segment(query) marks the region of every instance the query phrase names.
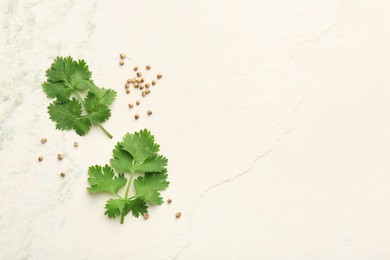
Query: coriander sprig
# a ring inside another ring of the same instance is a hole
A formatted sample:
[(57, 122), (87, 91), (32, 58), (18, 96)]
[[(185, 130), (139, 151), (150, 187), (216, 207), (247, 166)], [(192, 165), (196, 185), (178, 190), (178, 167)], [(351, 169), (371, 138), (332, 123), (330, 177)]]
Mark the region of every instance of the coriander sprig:
[[(161, 205), (163, 202), (160, 192), (166, 189), (169, 184), (166, 166), (168, 161), (164, 156), (158, 154), (159, 150), (159, 146), (155, 141), (153, 136), (147, 129), (131, 134), (126, 134), (122, 142), (118, 142), (113, 151), (113, 157), (110, 161), (111, 166), (107, 165), (103, 167), (97, 165), (89, 167), (88, 172), (89, 177), (88, 182), (90, 185), (87, 190), (91, 193), (105, 192), (110, 193), (116, 197), (108, 200), (105, 206), (105, 214), (110, 218), (115, 218), (121, 216), (121, 224), (124, 224), (124, 218), (130, 211), (135, 218), (147, 214), (148, 210), (147, 204), (156, 205)], [(129, 194), (132, 184), (136, 190), (134, 195)], [(118, 192), (125, 187), (124, 196)], [(140, 175), (135, 179), (133, 178), (137, 175)]]
[[(70, 57), (57, 57), (46, 72), (47, 81), (41, 85), (48, 98), (55, 100), (48, 106), (48, 111), (51, 120), (56, 123), (56, 128), (60, 130), (74, 130), (81, 136), (87, 134), (90, 130), (92, 125), (97, 125), (110, 139), (113, 136), (100, 124), (107, 120), (111, 115), (111, 111), (109, 107), (114, 101), (117, 94), (115, 90), (100, 88), (95, 85), (91, 78), (92, 73), (89, 71), (88, 66), (84, 60), (75, 61)], [(84, 98), (81, 95), (86, 94)]]

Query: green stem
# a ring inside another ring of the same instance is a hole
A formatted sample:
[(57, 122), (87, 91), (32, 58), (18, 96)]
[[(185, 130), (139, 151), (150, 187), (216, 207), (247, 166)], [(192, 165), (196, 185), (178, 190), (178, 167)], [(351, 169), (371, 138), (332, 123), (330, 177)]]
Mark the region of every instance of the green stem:
[[(111, 139), (114, 137), (99, 123), (96, 123), (97, 125), (106, 135), (107, 136)], [(86, 105), (84, 101), (80, 95), (75, 89), (73, 92), (77, 98), (82, 104), (84, 107), (85, 109), (86, 107)]]
[[(128, 196), (131, 185), (133, 181), (133, 179), (135, 172), (131, 172), (130, 174), (130, 178), (127, 184), (127, 185), (124, 197), (125, 201), (127, 199), (133, 198), (135, 196), (128, 198)], [(121, 216), (121, 224), (125, 223), (124, 222), (124, 218), (125, 216), (124, 211), (122, 211)]]

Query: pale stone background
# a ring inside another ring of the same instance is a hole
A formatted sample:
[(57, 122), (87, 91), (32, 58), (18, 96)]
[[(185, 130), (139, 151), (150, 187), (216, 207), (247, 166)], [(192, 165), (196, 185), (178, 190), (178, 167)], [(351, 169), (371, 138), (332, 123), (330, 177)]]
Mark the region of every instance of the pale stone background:
[[(8, 259), (309, 259), (345, 260), (350, 259), (390, 259), (390, 2), (386, 0), (309, 0), (141, 1), (1, 0), (0, 5), (0, 171), (0, 259)], [(124, 225), (103, 215), (106, 196), (91, 196), (86, 192), (87, 166), (109, 162), (113, 146), (125, 133), (147, 127), (153, 132), (169, 160), (170, 187), (163, 195), (174, 203), (151, 209), (149, 221), (128, 217)], [(117, 89), (119, 93), (111, 119), (103, 125), (115, 135), (113, 141), (106, 138), (98, 128), (83, 138), (74, 133), (56, 131), (46, 112), (48, 101), (40, 88), (45, 70), (57, 54), (86, 59), (98, 84)], [(137, 122), (126, 105), (137, 98), (123, 93), (123, 83), (134, 65), (144, 66), (150, 62), (154, 72), (165, 76), (153, 92), (138, 109), (142, 116)], [(135, 61), (118, 67), (119, 52), (126, 52)], [(60, 151), (67, 157), (59, 163), (55, 157)], [(155, 112), (150, 119), (143, 115), (148, 108)], [(38, 141), (43, 135), (50, 140), (44, 146)], [(173, 218), (176, 211), (182, 211), (182, 219)], [(66, 179), (59, 178), (60, 171), (67, 171)], [(39, 164), (36, 157), (41, 154), (46, 158)], [(81, 143), (78, 149), (71, 147), (74, 141)]]

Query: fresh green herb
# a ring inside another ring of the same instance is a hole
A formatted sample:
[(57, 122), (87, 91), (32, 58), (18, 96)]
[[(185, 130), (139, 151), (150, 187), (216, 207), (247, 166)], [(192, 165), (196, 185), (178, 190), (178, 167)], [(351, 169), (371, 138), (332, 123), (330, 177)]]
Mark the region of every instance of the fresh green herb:
[[(169, 184), (167, 180), (167, 164), (168, 160), (163, 156), (158, 154), (160, 148), (149, 131), (145, 129), (133, 134), (126, 134), (122, 141), (117, 143), (113, 151), (113, 157), (110, 161), (111, 166), (107, 165), (103, 167), (97, 165), (89, 167), (88, 174), (89, 175), (88, 182), (90, 185), (87, 190), (92, 193), (105, 192), (113, 194), (116, 198), (109, 199), (105, 206), (105, 214), (110, 218), (115, 218), (121, 216), (121, 223), (123, 224), (125, 216), (130, 212), (135, 218), (148, 213), (148, 208), (147, 204), (156, 205), (161, 205), (163, 202), (160, 192), (165, 190)], [(132, 185), (134, 185), (135, 193), (132, 197), (129, 193)], [(124, 193), (119, 194), (119, 191), (126, 186)], [(136, 175), (139, 176), (133, 181)]]
[(91, 78), (92, 73), (89, 71), (88, 66), (84, 60), (75, 61), (70, 57), (57, 57), (46, 72), (47, 81), (42, 84), (43, 89), (49, 99), (55, 99), (48, 107), (48, 111), (51, 120), (56, 123), (56, 128), (60, 130), (74, 130), (81, 136), (89, 132), (92, 125), (97, 125), (110, 139), (113, 136), (100, 124), (107, 120), (111, 115), (111, 111), (109, 107), (114, 101), (117, 94), (114, 90), (101, 88), (95, 85)]

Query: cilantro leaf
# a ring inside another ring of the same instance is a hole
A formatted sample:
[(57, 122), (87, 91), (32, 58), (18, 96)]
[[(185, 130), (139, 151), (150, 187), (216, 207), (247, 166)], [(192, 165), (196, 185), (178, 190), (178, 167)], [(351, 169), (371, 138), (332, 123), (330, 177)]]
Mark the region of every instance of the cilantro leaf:
[(137, 218), (141, 215), (145, 214), (149, 211), (147, 211), (148, 207), (146, 205), (145, 201), (139, 198), (137, 198), (133, 200), (128, 200), (124, 208), (124, 215), (126, 215), (130, 212), (131, 212), (133, 216)]
[[(147, 213), (147, 203), (154, 205), (161, 205), (163, 201), (161, 194), (170, 184), (167, 180), (168, 174), (166, 169), (168, 161), (163, 155), (158, 154), (159, 150), (159, 145), (155, 142), (154, 137), (147, 129), (131, 134), (126, 134), (122, 142), (118, 142), (113, 151), (113, 157), (110, 161), (111, 167), (107, 165), (103, 167), (99, 166), (90, 166), (88, 173), (89, 176), (88, 181), (91, 186), (87, 189), (92, 193), (107, 191), (119, 197), (117, 198), (108, 200), (105, 207), (106, 209), (105, 214), (110, 218), (114, 218), (121, 216), (122, 225), (125, 217), (130, 211), (135, 218)], [(135, 195), (129, 195), (130, 189), (134, 184)], [(126, 186), (124, 197), (118, 192)], [(140, 175), (133, 181), (134, 177), (136, 173)], [(129, 178), (124, 177), (125, 174), (129, 174)], [(117, 176), (113, 171), (117, 171)]]
[(115, 218), (119, 216), (123, 210), (126, 204), (127, 200), (121, 199), (109, 199), (106, 204), (105, 207), (106, 208), (105, 215), (106, 215), (110, 218)]
[(154, 142), (154, 137), (148, 130), (144, 129), (137, 133), (125, 135), (122, 143), (123, 149), (131, 154), (137, 162), (142, 162), (147, 158), (157, 154), (159, 151), (159, 145)]
[(166, 170), (162, 172), (149, 173), (144, 176), (139, 176), (134, 182), (134, 186), (138, 197), (139, 197), (152, 204), (157, 205), (161, 205), (163, 202), (160, 192), (165, 190), (169, 186), (169, 182), (167, 180), (168, 175)]
[(91, 186), (87, 189), (92, 193), (103, 192), (109, 192), (113, 194), (117, 194), (120, 189), (126, 185), (127, 180), (123, 175), (115, 176), (113, 169), (110, 166), (106, 165), (103, 167), (97, 165), (89, 167), (88, 174), (89, 175), (88, 182)]
[(82, 106), (80, 102), (74, 98), (63, 102), (55, 101), (48, 106), (48, 112), (50, 116), (50, 119), (56, 122), (56, 128), (60, 130), (69, 130), (74, 129), (78, 134), (83, 135), (90, 131), (91, 123), (87, 117), (81, 115), (82, 111)]
[(65, 86), (63, 82), (44, 82), (42, 85), (42, 87), (47, 96), (47, 97), (52, 99), (56, 98), (61, 101), (65, 101), (69, 99), (71, 95), (72, 90), (69, 88)]
[[(42, 84), (43, 91), (49, 99), (56, 99), (48, 108), (51, 120), (56, 123), (56, 128), (60, 130), (74, 130), (80, 135), (84, 135), (89, 132), (92, 125), (98, 125), (108, 137), (112, 138), (111, 134), (104, 129), (101, 123), (106, 121), (111, 115), (109, 107), (114, 101), (116, 97), (116, 92), (111, 89), (98, 88), (91, 79), (92, 74), (84, 60), (75, 61), (70, 57), (57, 57), (46, 72), (47, 81)], [(84, 101), (81, 96), (86, 92), (86, 96)], [(86, 114), (84, 114), (82, 107), (85, 107)], [(74, 99), (79, 103), (76, 106)]]
[(122, 147), (121, 143), (118, 142), (115, 147), (113, 151), (113, 157), (110, 161), (111, 166), (120, 174), (128, 173), (132, 171), (133, 167), (132, 165), (133, 163), (133, 158), (128, 152), (123, 150)]
[(154, 156), (148, 158), (141, 163), (139, 164), (134, 165), (133, 169), (134, 169), (135, 172), (158, 172), (162, 171), (166, 168), (168, 161), (164, 156), (160, 155), (152, 155)]
[(111, 113), (110, 109), (107, 106), (100, 103), (100, 99), (93, 94), (92, 92), (88, 92), (88, 93), (85, 99), (84, 99), (86, 111), (89, 112), (88, 118), (93, 122), (100, 122), (100, 123), (105, 121), (110, 117)]
[(146, 214), (148, 208), (144, 200), (137, 198), (132, 200), (130, 199), (123, 199), (119, 198), (121, 199), (109, 199), (106, 204), (105, 207), (106, 208), (105, 215), (106, 215), (110, 218), (115, 218), (122, 214), (125, 216), (130, 212), (131, 212), (133, 216), (137, 218), (141, 215)]

